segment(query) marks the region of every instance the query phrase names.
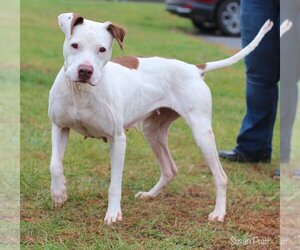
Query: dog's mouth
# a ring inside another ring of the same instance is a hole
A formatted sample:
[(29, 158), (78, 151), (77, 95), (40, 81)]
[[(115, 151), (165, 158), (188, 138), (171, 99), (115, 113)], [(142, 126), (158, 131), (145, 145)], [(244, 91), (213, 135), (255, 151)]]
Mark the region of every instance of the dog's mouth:
[(78, 80), (76, 81), (75, 82), (75, 83), (82, 84), (89, 84), (91, 86), (95, 86), (97, 85), (88, 80)]

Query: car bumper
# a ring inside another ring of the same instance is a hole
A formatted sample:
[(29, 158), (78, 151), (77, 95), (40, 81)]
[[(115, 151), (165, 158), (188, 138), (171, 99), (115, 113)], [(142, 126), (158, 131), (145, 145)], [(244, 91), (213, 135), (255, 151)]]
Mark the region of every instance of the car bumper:
[(184, 6), (184, 3), (180, 2), (177, 2), (173, 3), (167, 3), (166, 6), (166, 10), (173, 14), (175, 14), (184, 17), (189, 17), (191, 12), (192, 12), (192, 9)]
[(215, 15), (216, 3), (212, 3), (208, 4), (198, 3), (191, 1), (192, 2), (187, 1), (167, 0), (166, 3), (166, 10), (173, 14), (175, 14), (184, 17), (190, 17), (199, 19), (207, 21), (213, 21)]
[(191, 18), (196, 19), (199, 21), (206, 21), (210, 22), (214, 21), (215, 18), (216, 4), (201, 4), (195, 3), (197, 4), (194, 4), (191, 12), (190, 15)]

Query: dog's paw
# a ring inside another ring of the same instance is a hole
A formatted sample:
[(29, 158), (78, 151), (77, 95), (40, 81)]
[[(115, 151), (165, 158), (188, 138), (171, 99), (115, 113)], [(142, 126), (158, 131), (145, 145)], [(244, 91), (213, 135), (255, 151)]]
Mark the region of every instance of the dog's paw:
[(63, 184), (61, 185), (51, 185), (51, 193), (53, 204), (53, 206), (55, 209), (60, 208), (63, 206), (68, 197), (67, 194), (66, 190), (66, 186)]
[(149, 192), (143, 192), (141, 191), (139, 192), (135, 195), (135, 198), (147, 200), (153, 199), (157, 196)]
[(215, 221), (224, 222), (225, 213), (223, 212), (218, 211), (214, 210), (213, 212), (209, 214), (208, 219), (210, 221)]
[(110, 225), (113, 223), (120, 221), (122, 221), (122, 214), (121, 210), (114, 210), (112, 211), (107, 211), (106, 215), (104, 219), (105, 224)]

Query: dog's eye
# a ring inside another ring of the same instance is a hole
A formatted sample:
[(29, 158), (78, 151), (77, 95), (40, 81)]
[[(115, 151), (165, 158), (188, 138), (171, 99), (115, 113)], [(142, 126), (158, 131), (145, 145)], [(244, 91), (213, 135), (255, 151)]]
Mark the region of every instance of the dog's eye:
[(76, 43), (72, 43), (71, 46), (72, 48), (77, 49), (78, 49), (78, 44)]
[(99, 52), (101, 53), (103, 53), (107, 50), (103, 47), (100, 47)]

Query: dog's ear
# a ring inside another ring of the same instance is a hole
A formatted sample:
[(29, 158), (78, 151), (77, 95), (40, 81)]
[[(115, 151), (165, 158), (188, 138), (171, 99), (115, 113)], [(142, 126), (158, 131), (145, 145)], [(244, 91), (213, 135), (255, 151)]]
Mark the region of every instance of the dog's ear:
[(125, 33), (125, 30), (121, 27), (111, 23), (110, 22), (107, 28), (107, 29), (116, 40), (118, 43), (121, 49), (123, 49), (123, 43), (126, 31)]
[(58, 19), (59, 25), (62, 30), (65, 34), (68, 40), (69, 39), (70, 39), (72, 35), (74, 27), (77, 25), (81, 24), (84, 22), (84, 18), (80, 15), (76, 13), (63, 13), (58, 16)]

